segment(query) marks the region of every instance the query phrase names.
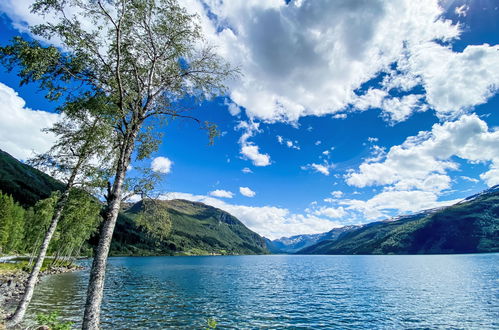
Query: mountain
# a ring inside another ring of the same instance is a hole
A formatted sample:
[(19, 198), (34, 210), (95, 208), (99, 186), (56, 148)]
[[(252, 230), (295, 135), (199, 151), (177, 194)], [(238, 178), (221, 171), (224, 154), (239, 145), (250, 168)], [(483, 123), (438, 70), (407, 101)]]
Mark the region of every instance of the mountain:
[(471, 196), (456, 204), (448, 207), (424, 211), (413, 215), (390, 220), (370, 223), (352, 231), (347, 232), (335, 239), (324, 240), (297, 252), (301, 254), (424, 254), (459, 253), (499, 252), (499, 184), (477, 195)]
[[(353, 226), (334, 229), (326, 233), (310, 235), (299, 235), (272, 241), (264, 239), (244, 226), (238, 219), (219, 209), (203, 204), (183, 200), (161, 201), (157, 206), (159, 216), (143, 220), (144, 203), (140, 202), (132, 205), (125, 205), (118, 219), (111, 249), (111, 255), (204, 254), (258, 254), (271, 252), (277, 253), (328, 254), (405, 254), (499, 252), (499, 185), (478, 194), (469, 197), (450, 207), (428, 210), (412, 215), (372, 223), (357, 227)], [(40, 171), (20, 162), (7, 153), (0, 150), (0, 190), (10, 195), (25, 207), (33, 205), (39, 200), (48, 197), (52, 191), (64, 189), (63, 184)], [(95, 236), (89, 243), (96, 244)]]
[[(265, 254), (269, 252), (262, 237), (248, 229), (245, 225), (236, 218), (223, 210), (197, 202), (182, 200), (156, 201), (158, 209), (167, 215), (160, 221), (160, 217), (155, 217), (153, 221), (143, 222), (140, 218), (141, 213), (144, 209), (144, 201), (139, 202), (129, 207), (121, 213), (115, 232), (111, 249), (112, 255), (177, 254)], [(162, 230), (168, 231), (167, 235), (161, 235)]]
[(266, 243), (268, 248), (270, 252), (279, 254), (280, 253), (288, 254), (291, 253), (295, 253), (303, 249), (308, 247), (319, 243), (325, 240), (334, 240), (344, 233), (358, 228), (358, 226), (347, 226), (339, 228), (335, 228), (328, 232), (316, 234), (297, 235), (289, 237), (283, 237), (279, 239), (272, 240), (266, 239)]
[(4, 151), (0, 150), (0, 189), (3, 193), (11, 195), (17, 202), (24, 206), (33, 206), (38, 200), (48, 198), (52, 191), (64, 189), (64, 184), (54, 179), (48, 175), (30, 166), (19, 161)]
[[(160, 201), (157, 207), (159, 216), (145, 220), (140, 216), (145, 205), (141, 202), (131, 205), (125, 204), (117, 222), (110, 251), (111, 255), (218, 254), (261, 254), (268, 253), (264, 239), (244, 226), (237, 218), (219, 209), (204, 204), (181, 200)], [(7, 153), (0, 150), (0, 191), (10, 195), (25, 207), (33, 206), (37, 201), (48, 197), (53, 191), (64, 189), (64, 184), (54, 179), (48, 175), (30, 166), (19, 161)], [(97, 244), (97, 236), (90, 239), (91, 246)]]

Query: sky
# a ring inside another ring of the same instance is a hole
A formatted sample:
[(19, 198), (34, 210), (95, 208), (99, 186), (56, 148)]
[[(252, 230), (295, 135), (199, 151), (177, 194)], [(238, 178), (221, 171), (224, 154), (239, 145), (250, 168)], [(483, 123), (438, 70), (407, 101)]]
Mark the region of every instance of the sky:
[[(492, 0), (418, 1), (282, 0), (182, 0), (188, 12), (197, 13), (207, 42), (214, 45), (219, 55), (242, 72), (241, 76), (228, 82), (228, 94), (193, 106), (192, 115), (217, 123), (222, 135), (210, 147), (205, 133), (190, 121), (178, 120), (161, 129), (164, 134), (163, 142), (153, 158), (132, 166), (147, 166), (166, 175), (156, 190), (162, 199), (180, 198), (203, 202), (228, 211), (257, 233), (269, 238), (324, 232), (339, 226), (365, 223), (451, 204), (499, 183), (499, 17), (499, 2)], [(56, 104), (47, 101), (35, 86), (20, 86), (16, 73), (0, 69), (0, 147), (24, 162), (35, 152), (46, 151), (55, 140), (39, 130), (57, 121)], [(30, 39), (28, 27), (41, 21), (29, 12), (30, 0), (5, 0), (0, 3), (0, 44), (5, 45), (17, 34)]]

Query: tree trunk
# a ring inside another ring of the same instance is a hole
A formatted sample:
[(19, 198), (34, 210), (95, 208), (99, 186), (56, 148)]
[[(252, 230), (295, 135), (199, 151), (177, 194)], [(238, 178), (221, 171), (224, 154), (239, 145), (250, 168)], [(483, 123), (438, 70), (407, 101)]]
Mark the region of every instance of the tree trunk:
[(23, 319), (34, 292), (35, 286), (38, 280), (38, 276), (42, 267), (50, 242), (55, 231), (59, 220), (61, 216), (69, 195), (70, 189), (69, 183), (68, 186), (56, 205), (52, 219), (41, 246), (34, 266), (31, 271), (30, 275), (26, 284), (24, 293), (17, 307), (15, 312), (7, 321), (7, 326), (10, 328), (20, 323)]
[(92, 264), (87, 292), (87, 297), (82, 326), (82, 330), (94, 330), (99, 329), (100, 319), (100, 311), (103, 295), (106, 268), (109, 251), (114, 230), (121, 204), (122, 188), (125, 178), (127, 168), (130, 162), (132, 152), (139, 127), (134, 127), (124, 143), (124, 147), (120, 156), (112, 189), (108, 198), (108, 207), (104, 216), (104, 221), (101, 229), (99, 241)]

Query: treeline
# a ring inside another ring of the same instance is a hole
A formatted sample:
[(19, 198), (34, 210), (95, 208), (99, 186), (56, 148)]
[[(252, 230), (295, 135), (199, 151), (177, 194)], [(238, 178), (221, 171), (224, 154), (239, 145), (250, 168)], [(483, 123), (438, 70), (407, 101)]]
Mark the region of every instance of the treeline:
[[(0, 252), (4, 254), (25, 254), (36, 255), (52, 218), (60, 192), (53, 192), (50, 197), (39, 201), (33, 207), (25, 208), (15, 201), (11, 195), (5, 194), (0, 191)], [(64, 210), (56, 232), (49, 246), (48, 253), (54, 256), (54, 263), (74, 256), (91, 254), (91, 250), (87, 242), (90, 237), (95, 233), (101, 220), (100, 214), (101, 206), (95, 199), (83, 190), (73, 189), (70, 193), (69, 201)]]

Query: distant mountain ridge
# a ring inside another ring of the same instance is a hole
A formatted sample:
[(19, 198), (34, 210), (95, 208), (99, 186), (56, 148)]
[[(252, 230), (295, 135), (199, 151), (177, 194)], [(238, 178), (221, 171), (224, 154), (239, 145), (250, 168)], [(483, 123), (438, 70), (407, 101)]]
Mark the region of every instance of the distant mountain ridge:
[(282, 253), (288, 254), (295, 253), (303, 249), (323, 241), (326, 240), (336, 239), (342, 234), (360, 227), (358, 226), (343, 226), (345, 227), (335, 228), (328, 232), (316, 234), (311, 234), (297, 235), (289, 237), (283, 237), (279, 239), (272, 240), (266, 239), (266, 243), (268, 248), (270, 252), (279, 254)]
[(323, 240), (297, 251), (298, 254), (420, 254), (463, 253), (499, 252), (499, 184), (480, 193), (469, 197), (458, 203), (448, 207), (426, 210), (413, 215), (398, 217), (394, 219), (370, 223), (353, 230), (348, 231), (336, 238)]

